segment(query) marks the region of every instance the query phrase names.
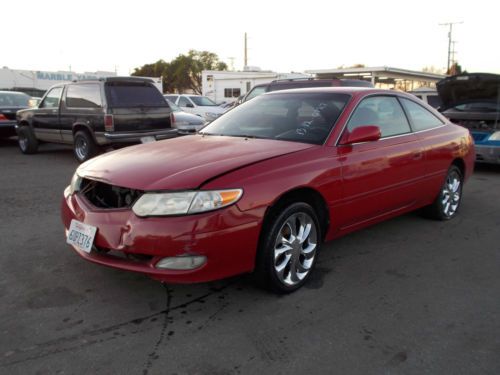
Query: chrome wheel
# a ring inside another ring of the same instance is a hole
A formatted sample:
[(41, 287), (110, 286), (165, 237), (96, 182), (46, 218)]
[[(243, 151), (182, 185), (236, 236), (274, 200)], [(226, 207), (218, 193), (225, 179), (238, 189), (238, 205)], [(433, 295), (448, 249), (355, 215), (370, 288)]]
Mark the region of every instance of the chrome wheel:
[(82, 137), (78, 137), (75, 141), (75, 153), (78, 159), (81, 160), (85, 160), (87, 157), (89, 150), (89, 146), (87, 140)]
[(307, 276), (311, 269), (316, 255), (317, 243), (317, 229), (314, 220), (307, 214), (303, 212), (298, 212), (288, 217), (279, 230), (275, 241), (274, 252), (274, 270), (279, 281), (285, 285), (289, 286), (293, 286), (301, 282)]
[(461, 196), (461, 177), (456, 170), (452, 170), (448, 175), (442, 190), (441, 197), (441, 203), (442, 211), (445, 216), (449, 218), (453, 216), (456, 212), (458, 208), (460, 202)]

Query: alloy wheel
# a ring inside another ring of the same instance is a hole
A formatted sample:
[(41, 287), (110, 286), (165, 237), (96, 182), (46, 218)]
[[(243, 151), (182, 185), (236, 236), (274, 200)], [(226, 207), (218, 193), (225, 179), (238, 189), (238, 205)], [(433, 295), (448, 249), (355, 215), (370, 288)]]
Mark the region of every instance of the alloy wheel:
[(447, 177), (446, 181), (443, 187), (441, 197), (441, 202), (443, 213), (446, 217), (452, 217), (456, 212), (458, 208), (460, 202), (461, 194), (461, 180), (460, 176), (457, 171), (452, 170)]
[(314, 220), (307, 214), (303, 212), (299, 212), (291, 215), (287, 218), (278, 232), (275, 242), (274, 251), (274, 270), (280, 282), (288, 286), (293, 286), (301, 282), (310, 272), (316, 255), (316, 251), (318, 243), (317, 230)]

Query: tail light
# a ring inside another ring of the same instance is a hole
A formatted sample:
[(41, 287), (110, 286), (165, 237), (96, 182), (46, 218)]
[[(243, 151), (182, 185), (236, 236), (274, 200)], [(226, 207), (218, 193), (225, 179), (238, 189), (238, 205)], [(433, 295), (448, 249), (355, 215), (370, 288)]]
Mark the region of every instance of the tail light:
[(170, 126), (173, 127), (175, 126), (175, 116), (173, 112), (170, 115)]
[(108, 114), (104, 116), (104, 123), (105, 131), (114, 131), (114, 120), (113, 115)]
[(3, 121), (8, 119), (2, 114), (0, 114), (0, 121)]

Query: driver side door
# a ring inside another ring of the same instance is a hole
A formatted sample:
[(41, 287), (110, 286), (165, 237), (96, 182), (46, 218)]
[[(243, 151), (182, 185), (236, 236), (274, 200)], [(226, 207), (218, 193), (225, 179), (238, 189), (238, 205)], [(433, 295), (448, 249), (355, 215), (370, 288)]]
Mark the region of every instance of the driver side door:
[(366, 97), (361, 101), (353, 112), (343, 132), (350, 131), (357, 127), (367, 125), (377, 125), (381, 131), (381, 138), (377, 141), (339, 146), (343, 186), (344, 204), (342, 212), (342, 229), (348, 229), (405, 209), (416, 204), (418, 197), (419, 183), (422, 179), (423, 171), (423, 152), (421, 144), (417, 136), (413, 133), (400, 103), (396, 96), (384, 95)]

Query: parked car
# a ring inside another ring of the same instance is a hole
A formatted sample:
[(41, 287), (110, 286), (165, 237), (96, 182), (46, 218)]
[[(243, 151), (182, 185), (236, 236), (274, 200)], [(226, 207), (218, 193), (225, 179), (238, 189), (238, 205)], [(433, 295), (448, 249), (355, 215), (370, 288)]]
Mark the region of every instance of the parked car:
[(373, 87), (372, 83), (367, 81), (354, 79), (326, 79), (304, 78), (297, 78), (295, 79), (291, 79), (273, 80), (272, 82), (263, 84), (255, 85), (242, 99), (238, 99), (238, 104), (249, 100), (264, 93), (274, 91), (291, 89), (302, 88), (325, 87)]
[(422, 100), (426, 103), (437, 109), (441, 107), (442, 106), (442, 102), (436, 90), (428, 87), (424, 87), (408, 92), (414, 95), (418, 98)]
[(27, 154), (36, 153), (39, 141), (68, 144), (73, 144), (75, 157), (81, 162), (85, 161), (98, 154), (102, 146), (153, 141), (157, 138), (175, 136), (177, 131), (171, 127), (170, 108), (161, 94), (151, 80), (137, 77), (112, 77), (96, 80), (80, 81), (53, 86), (45, 95), (37, 108), (22, 110), (17, 113), (17, 132), (21, 151)]
[(224, 113), (227, 110), (221, 107), (220, 107), (208, 97), (199, 95), (172, 94), (168, 94), (164, 96), (169, 100), (178, 105), (183, 111), (197, 115), (204, 118), (205, 120), (209, 122), (214, 120)]
[(359, 88), (322, 88), (268, 93), (241, 105), (209, 124), (200, 133), (147, 145), (140, 145), (102, 155), (80, 166), (65, 191), (62, 206), (62, 218), (69, 243), (80, 256), (94, 263), (145, 274), (162, 281), (175, 283), (204, 282), (253, 271), (260, 283), (277, 292), (291, 292), (302, 286), (311, 275), (322, 243), (353, 231), (409, 211), (425, 207), (428, 214), (437, 219), (448, 220), (457, 216), (462, 196), (462, 186), (472, 173), (474, 161), (473, 141), (467, 130), (450, 122), (438, 112), (411, 95), (394, 91)]
[(201, 129), (207, 122), (201, 117), (182, 111), (182, 109), (172, 102), (167, 99), (167, 102), (170, 107), (172, 111), (171, 116), (171, 126), (177, 129), (179, 134), (187, 134), (194, 133)]
[(471, 133), (475, 143), (476, 157), (477, 162), (500, 164), (500, 75), (481, 73), (470, 73), (447, 77), (437, 83), (437, 89), (444, 105), (440, 108), (442, 114), (455, 123), (466, 127)]
[(19, 110), (24, 109), (29, 107), (29, 102), (30, 96), (27, 95), (21, 92), (9, 91), (0, 91), (0, 138), (4, 138), (13, 136), (17, 133), (15, 132), (16, 118), (16, 112)]

